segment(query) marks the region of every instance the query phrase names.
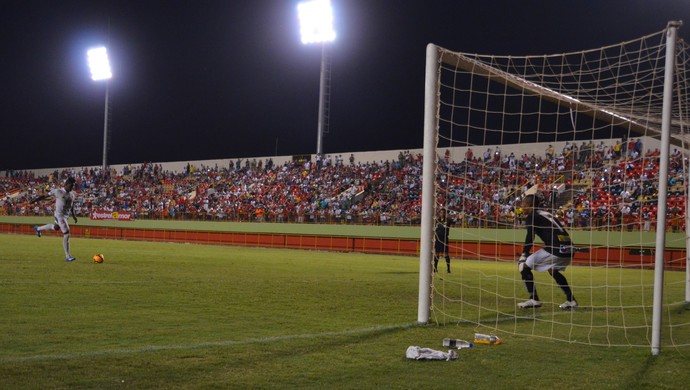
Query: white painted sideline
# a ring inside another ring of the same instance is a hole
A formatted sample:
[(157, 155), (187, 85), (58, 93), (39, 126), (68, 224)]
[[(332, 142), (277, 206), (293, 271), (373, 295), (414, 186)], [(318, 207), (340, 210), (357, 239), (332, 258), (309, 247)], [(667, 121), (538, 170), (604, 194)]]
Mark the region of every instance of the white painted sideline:
[(188, 350), (215, 347), (219, 347), (250, 344), (260, 344), (278, 341), (285, 341), (301, 339), (313, 339), (331, 337), (372, 333), (380, 331), (408, 329), (414, 327), (421, 326), (416, 323), (406, 323), (408, 324), (388, 325), (383, 325), (359, 329), (309, 334), (290, 335), (259, 338), (252, 338), (241, 340), (230, 340), (192, 344), (173, 345), (163, 346), (145, 346), (134, 348), (81, 352), (58, 354), (37, 355), (29, 356), (4, 358), (0, 359), (0, 364), (42, 361), (64, 360), (87, 357), (95, 357), (113, 355), (134, 354), (159, 351), (174, 350)]

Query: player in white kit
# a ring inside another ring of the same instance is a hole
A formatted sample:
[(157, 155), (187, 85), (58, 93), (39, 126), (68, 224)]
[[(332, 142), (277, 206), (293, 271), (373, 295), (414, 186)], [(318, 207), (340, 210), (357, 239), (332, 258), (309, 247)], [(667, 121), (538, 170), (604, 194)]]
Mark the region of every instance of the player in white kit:
[(41, 232), (47, 230), (60, 230), (63, 235), (63, 247), (66, 258), (66, 262), (71, 262), (77, 259), (70, 254), (70, 233), (68, 219), (70, 215), (74, 218), (74, 223), (77, 223), (77, 218), (73, 208), (73, 204), (76, 196), (73, 190), (75, 182), (74, 178), (70, 177), (65, 180), (64, 188), (53, 189), (46, 195), (41, 195), (30, 202), (35, 203), (50, 197), (55, 197), (55, 208), (54, 212), (55, 224), (48, 224), (41, 226), (34, 226), (37, 236), (41, 237)]

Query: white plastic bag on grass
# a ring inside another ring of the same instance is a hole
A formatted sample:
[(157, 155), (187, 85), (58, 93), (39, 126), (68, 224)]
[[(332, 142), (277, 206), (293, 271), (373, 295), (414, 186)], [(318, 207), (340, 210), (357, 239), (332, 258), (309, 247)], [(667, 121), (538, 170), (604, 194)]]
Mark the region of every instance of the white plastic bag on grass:
[(429, 348), (424, 348), (416, 346), (409, 346), (406, 352), (406, 356), (408, 359), (419, 360), (444, 360), (448, 361), (457, 359), (458, 355), (456, 350), (450, 350), (447, 352), (440, 351)]

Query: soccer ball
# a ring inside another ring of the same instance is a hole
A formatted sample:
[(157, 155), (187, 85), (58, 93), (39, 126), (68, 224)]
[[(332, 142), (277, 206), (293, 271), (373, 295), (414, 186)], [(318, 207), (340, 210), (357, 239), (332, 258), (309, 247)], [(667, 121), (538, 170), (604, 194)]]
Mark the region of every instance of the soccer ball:
[(103, 263), (104, 261), (104, 255), (102, 254), (97, 254), (93, 256), (93, 261), (96, 263)]

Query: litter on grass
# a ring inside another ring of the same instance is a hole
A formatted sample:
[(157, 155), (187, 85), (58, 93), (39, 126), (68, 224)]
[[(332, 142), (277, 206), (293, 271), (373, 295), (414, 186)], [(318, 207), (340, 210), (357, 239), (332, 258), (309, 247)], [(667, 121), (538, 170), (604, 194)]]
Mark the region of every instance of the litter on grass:
[(449, 350), (446, 352), (436, 350), (429, 348), (424, 348), (417, 346), (409, 346), (406, 352), (406, 356), (408, 359), (419, 360), (443, 360), (448, 361), (457, 359), (458, 355), (457, 351), (453, 350)]

